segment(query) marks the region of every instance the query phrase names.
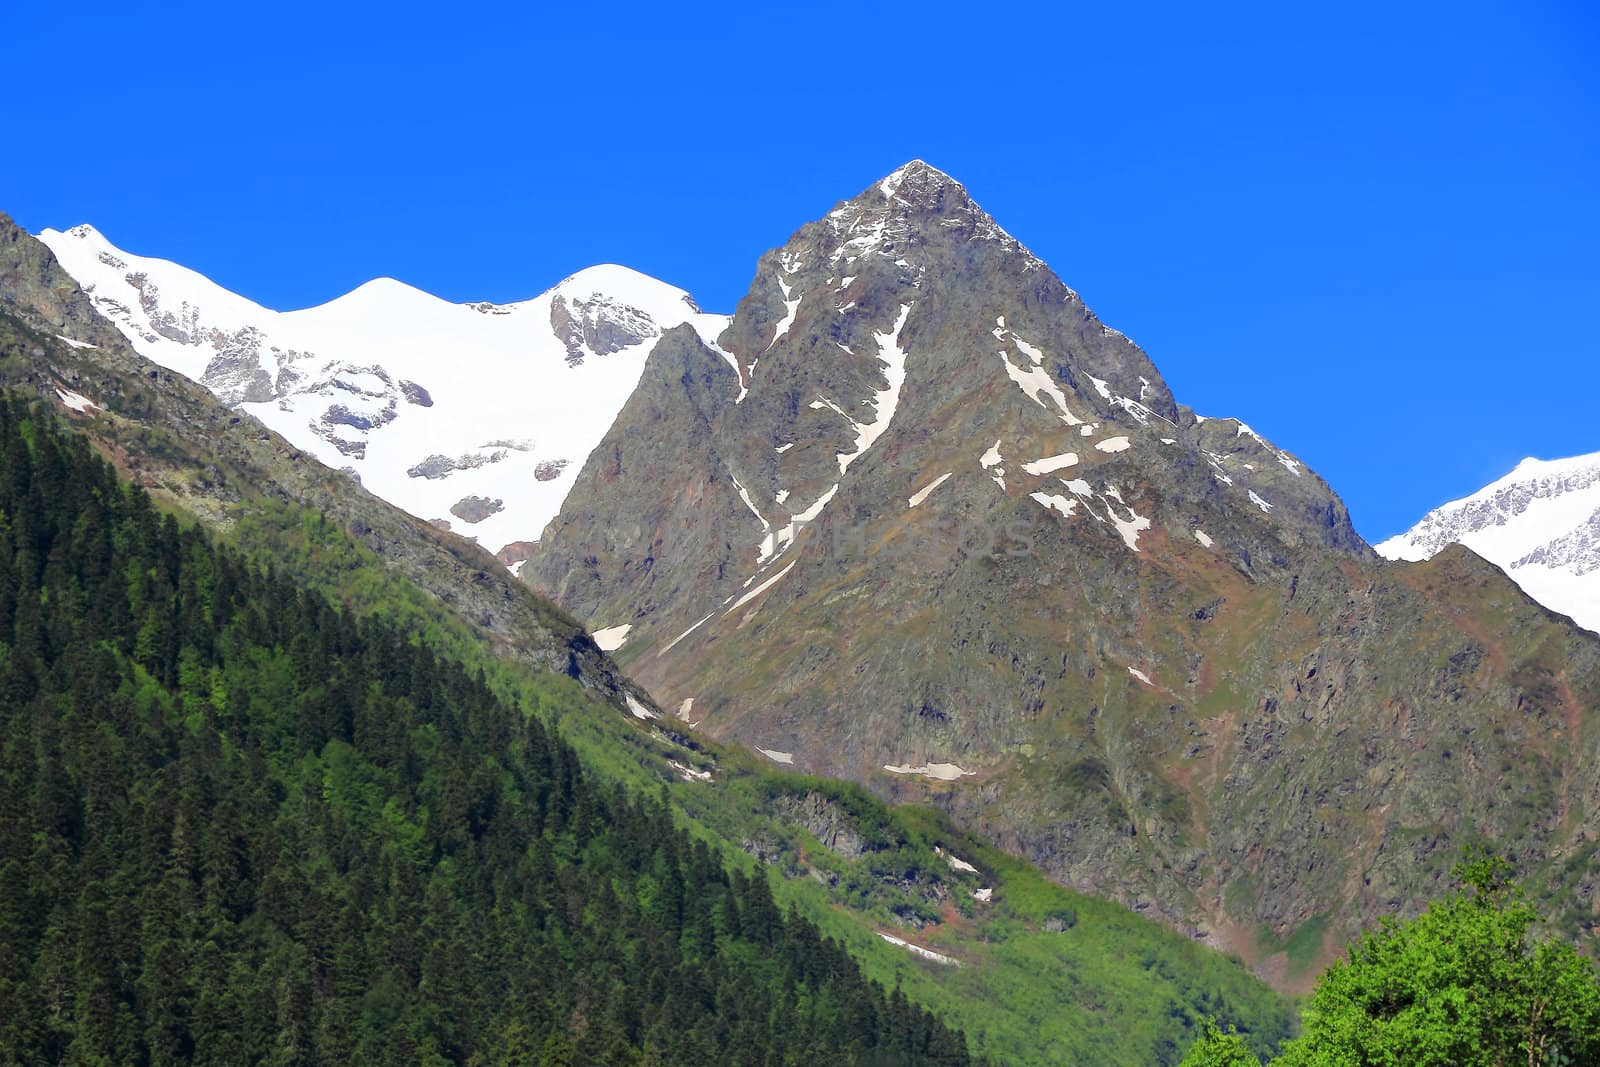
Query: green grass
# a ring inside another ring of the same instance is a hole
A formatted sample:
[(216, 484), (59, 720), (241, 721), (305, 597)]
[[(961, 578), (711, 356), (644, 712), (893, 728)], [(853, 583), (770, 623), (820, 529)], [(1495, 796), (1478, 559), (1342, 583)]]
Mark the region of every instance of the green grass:
[(1287, 956), (1287, 977), (1291, 979), (1302, 977), (1320, 962), (1323, 952), (1323, 943), (1330, 924), (1330, 915), (1320, 914), (1309, 919), (1289, 933), (1287, 937), (1278, 937), (1269, 928), (1263, 927), (1258, 931), (1258, 944), (1264, 956), (1282, 952)]

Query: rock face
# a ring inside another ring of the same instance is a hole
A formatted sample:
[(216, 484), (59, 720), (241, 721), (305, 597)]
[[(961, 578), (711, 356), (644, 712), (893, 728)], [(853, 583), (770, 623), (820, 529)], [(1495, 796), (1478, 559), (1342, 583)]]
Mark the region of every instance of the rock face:
[(1529, 602), (1490, 565), (1458, 550), (1416, 567), (1385, 565), (1355, 533), (1340, 499), (1308, 467), (1234, 419), (1204, 419), (1177, 402), (1144, 351), (1097, 317), (946, 174), (913, 162), (807, 226), (762, 259), (729, 327), (712, 341), (686, 327), (667, 331), (521, 573), (595, 628), (627, 628), (620, 660), (668, 708), (690, 699), (701, 730), (792, 756), (796, 768), (857, 779), (889, 797), (927, 799), (1076, 887), (1111, 896), (1251, 958), (1291, 986), (1283, 947), (1294, 937), (1298, 964), (1312, 966), (1362, 922), (1421, 905), (1474, 834), (1515, 843), (1519, 863), (1546, 878), (1576, 917), (1594, 903), (1594, 882), (1567, 862), (1600, 833), (1600, 644)]
[(1449, 544), (1463, 544), (1502, 568), (1530, 596), (1592, 631), (1600, 632), (1600, 452), (1551, 462), (1527, 458), (1510, 473), (1468, 497), (1444, 505), (1428, 514), (1413, 528), (1375, 546), (1387, 558), (1407, 560), (1429, 559)]
[(503, 499), (506, 506), (468, 531), (489, 550), (536, 537), (556, 511), (578, 472), (570, 464), (593, 449), (636, 383), (650, 345), (668, 328), (689, 321), (711, 336), (725, 327), (727, 317), (702, 314), (686, 293), (628, 269), (607, 264), (578, 272), (539, 297), (511, 304), (450, 304), (392, 279), (377, 279), (325, 305), (284, 314), (261, 307), (176, 264), (125, 253), (88, 225), (40, 235), (84, 289), (93, 307), (112, 321), (138, 352), (205, 385), (226, 404), (249, 413), (332, 467), (351, 466), (370, 490), (419, 517), (439, 516), (464, 495)]
[(504, 501), (480, 496), (467, 496), (456, 502), (451, 508), (451, 513), (468, 523), (479, 523), (504, 509)]
[[(602, 294), (596, 294), (586, 299), (557, 294), (551, 298), (550, 322), (553, 332), (565, 347), (569, 365), (582, 365), (586, 356), (607, 355), (632, 347), (658, 336), (660, 329), (647, 313)], [(693, 301), (684, 297), (684, 307), (687, 312), (699, 313)]]

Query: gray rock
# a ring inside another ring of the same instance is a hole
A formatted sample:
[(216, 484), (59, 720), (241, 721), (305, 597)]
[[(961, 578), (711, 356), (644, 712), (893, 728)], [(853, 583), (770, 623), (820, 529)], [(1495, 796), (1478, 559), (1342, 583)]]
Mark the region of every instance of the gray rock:
[(476, 524), (503, 510), (505, 502), (501, 499), (493, 499), (481, 496), (471, 495), (462, 498), (450, 507), (451, 513), (469, 524)]

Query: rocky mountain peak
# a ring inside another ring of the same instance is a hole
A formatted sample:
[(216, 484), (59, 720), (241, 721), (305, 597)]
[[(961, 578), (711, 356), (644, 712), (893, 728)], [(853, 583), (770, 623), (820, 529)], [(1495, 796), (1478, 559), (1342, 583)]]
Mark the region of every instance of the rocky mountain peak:
[(964, 192), (964, 187), (953, 177), (920, 159), (912, 159), (889, 174), (877, 184), (886, 196), (900, 196), (907, 201), (921, 199), (929, 189), (936, 191), (952, 186)]
[[(551, 525), (525, 573), (598, 628), (632, 627), (633, 639), (676, 636), (696, 620), (736, 615), (750, 592), (797, 586), (840, 571), (827, 538), (897, 530), (923, 516), (948, 515), (993, 533), (1007, 522), (1059, 524), (1090, 553), (1217, 556), (1251, 573), (1278, 572), (1306, 544), (1365, 553), (1341, 503), (1305, 465), (1235, 420), (1204, 419), (1179, 406), (1151, 360), (1126, 336), (1104, 325), (1056, 275), (995, 222), (954, 178), (914, 160), (798, 230), (762, 258), (729, 327), (709, 345), (685, 330), (666, 334), (650, 356), (638, 389), (575, 483), (570, 503)], [(708, 624), (677, 646), (686, 658), (718, 628)], [(883, 581), (907, 562), (899, 558), (881, 563)]]

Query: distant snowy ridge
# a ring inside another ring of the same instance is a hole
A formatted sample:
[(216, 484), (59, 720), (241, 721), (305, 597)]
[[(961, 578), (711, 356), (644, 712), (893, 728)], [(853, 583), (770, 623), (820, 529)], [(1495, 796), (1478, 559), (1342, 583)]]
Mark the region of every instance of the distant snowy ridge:
[(622, 266), (604, 265), (581, 270), (538, 297), (510, 304), (452, 304), (393, 279), (376, 279), (322, 306), (283, 313), (263, 307), (174, 262), (128, 254), (87, 224), (38, 236), (139, 353), (206, 386), (227, 403), (248, 412), (331, 467), (352, 472), (374, 493), (421, 518), (446, 524), (494, 552), (513, 542), (535, 540), (558, 510), (590, 451), (597, 445), (638, 382), (647, 353), (663, 331), (686, 322), (710, 342), (727, 326), (728, 317), (702, 313), (686, 292)]
[(1375, 546), (1380, 555), (1399, 560), (1426, 560), (1451, 543), (1461, 543), (1505, 570), (1528, 594), (1551, 609), (1572, 617), (1579, 625), (1600, 633), (1600, 456), (1599, 452), (1558, 460), (1525, 459), (1513, 471), (1471, 495), (1436, 508), (1409, 530)]

